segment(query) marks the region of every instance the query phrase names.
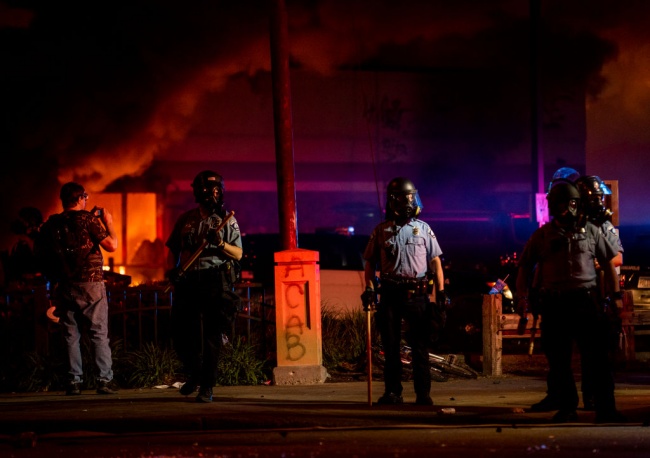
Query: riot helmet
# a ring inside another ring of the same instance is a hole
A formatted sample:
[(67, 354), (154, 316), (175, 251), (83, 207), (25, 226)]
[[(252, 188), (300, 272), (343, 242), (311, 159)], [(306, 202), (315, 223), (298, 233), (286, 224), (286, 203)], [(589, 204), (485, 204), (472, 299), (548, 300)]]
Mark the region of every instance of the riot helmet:
[(562, 167), (557, 170), (554, 174), (549, 185), (547, 192), (550, 190), (556, 180), (565, 180), (574, 183), (580, 178), (580, 173), (574, 169), (569, 167)]
[(561, 224), (566, 226), (573, 225), (577, 222), (579, 218), (580, 194), (576, 186), (568, 180), (564, 179), (556, 179), (546, 197), (548, 202), (549, 213), (552, 217)]
[(192, 183), (193, 192), (196, 202), (206, 206), (219, 214), (223, 212), (223, 196), (225, 189), (222, 176), (213, 171), (206, 170), (199, 173), (194, 179)]
[(612, 216), (612, 212), (605, 207), (605, 195), (612, 195), (611, 191), (601, 179), (597, 176), (583, 176), (575, 183), (581, 195), (583, 210), (588, 220), (597, 224), (601, 224)]
[(386, 219), (390, 220), (415, 218), (419, 215), (422, 209), (422, 204), (420, 200), (418, 192), (414, 185), (409, 179), (402, 177), (397, 177), (390, 181), (387, 188)]

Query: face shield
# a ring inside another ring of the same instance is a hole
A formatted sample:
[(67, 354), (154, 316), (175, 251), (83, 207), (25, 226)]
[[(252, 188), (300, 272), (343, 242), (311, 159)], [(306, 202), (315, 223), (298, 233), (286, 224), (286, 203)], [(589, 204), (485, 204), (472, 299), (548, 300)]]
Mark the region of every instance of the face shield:
[(196, 202), (210, 206), (216, 205), (219, 201), (221, 197), (221, 193), (219, 187), (216, 186), (211, 188), (209, 187), (202, 187), (198, 189), (195, 189), (194, 193)]
[(601, 224), (612, 215), (611, 210), (607, 209), (605, 205), (605, 196), (613, 194), (607, 186), (598, 176), (588, 176), (580, 179), (577, 184), (580, 192), (584, 207), (584, 211), (589, 220), (597, 224)]
[(557, 214), (555, 217), (559, 222), (565, 225), (570, 225), (578, 221), (578, 212), (579, 200), (575, 199), (570, 199), (569, 201), (558, 203), (558, 209)]
[(581, 195), (576, 186), (569, 182), (562, 180), (558, 180), (549, 191), (547, 197), (549, 208), (549, 212), (554, 219), (562, 225), (569, 226), (578, 222), (580, 215), (580, 205)]
[(417, 217), (420, 213), (422, 208), (422, 204), (417, 190), (412, 190), (412, 191), (392, 193), (388, 196), (388, 207), (390, 214), (389, 216), (394, 216), (390, 219), (408, 219)]
[(392, 179), (387, 188), (386, 220), (408, 219), (417, 217), (420, 213), (422, 209), (422, 204), (417, 190), (414, 185), (409, 179), (402, 177)]
[(204, 205), (217, 211), (221, 207), (223, 200), (223, 182), (221, 176), (213, 172), (205, 171), (196, 176), (192, 184), (193, 192), (196, 203)]

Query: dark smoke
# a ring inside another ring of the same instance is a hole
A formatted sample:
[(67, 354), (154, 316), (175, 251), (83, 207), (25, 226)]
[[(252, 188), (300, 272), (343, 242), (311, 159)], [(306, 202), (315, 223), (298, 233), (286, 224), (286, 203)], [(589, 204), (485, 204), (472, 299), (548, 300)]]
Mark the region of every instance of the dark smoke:
[[(182, 140), (193, 127), (194, 117), (204, 95), (219, 90), (231, 76), (269, 71), (268, 15), (265, 1), (203, 1), (193, 2), (132, 0), (128, 2), (0, 2), (0, 74), (2, 126), (0, 145), (5, 161), (0, 179), (2, 221), (11, 221), (23, 206), (37, 206), (46, 215), (58, 209), (58, 188), (63, 181), (78, 180), (92, 191), (100, 191), (118, 178), (142, 174), (159, 152)], [(507, 85), (526, 77), (528, 58), (527, 36), (529, 23), (528, 3), (520, 0), (481, 1), (299, 0), (288, 1), (292, 65), (328, 73), (341, 68), (372, 68), (423, 72), (436, 68), (493, 69), (492, 92), (507, 98)], [(595, 97), (608, 85), (600, 72), (605, 62), (616, 55), (616, 44), (601, 33), (622, 24), (644, 2), (576, 1), (541, 1), (544, 71), (549, 73), (547, 80), (559, 90), (567, 84), (586, 85)], [(7, 227), (0, 230), (1, 249), (9, 243)], [(504, 111), (499, 116), (517, 116)]]

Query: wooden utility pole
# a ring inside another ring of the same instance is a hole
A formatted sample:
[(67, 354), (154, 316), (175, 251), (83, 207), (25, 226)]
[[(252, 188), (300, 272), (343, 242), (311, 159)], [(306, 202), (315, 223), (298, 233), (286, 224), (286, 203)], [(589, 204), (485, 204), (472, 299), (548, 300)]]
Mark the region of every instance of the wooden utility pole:
[(274, 122), (275, 131), (276, 167), (278, 194), (278, 200), (280, 235), (283, 250), (295, 249), (298, 245), (297, 236), (297, 219), (293, 143), (292, 116), (289, 63), (288, 21), (285, 0), (270, 0), (270, 32)]

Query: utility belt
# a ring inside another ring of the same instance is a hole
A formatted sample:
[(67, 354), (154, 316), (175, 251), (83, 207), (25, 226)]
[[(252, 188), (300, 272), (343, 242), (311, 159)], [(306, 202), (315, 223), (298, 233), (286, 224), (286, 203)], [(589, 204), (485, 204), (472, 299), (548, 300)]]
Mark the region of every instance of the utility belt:
[(410, 299), (410, 297), (426, 296), (432, 293), (432, 287), (426, 278), (415, 279), (400, 277), (382, 276), (380, 280), (381, 288), (397, 292), (406, 293)]
[(588, 288), (584, 287), (565, 290), (558, 290), (540, 289), (538, 303), (535, 307), (542, 315), (551, 316), (560, 315), (566, 312), (568, 308), (579, 313), (584, 313), (590, 315), (594, 313), (599, 313), (602, 308), (602, 299), (599, 291), (597, 287)]
[(599, 292), (597, 287), (593, 287), (589, 288), (585, 287), (577, 288), (562, 290), (555, 290), (543, 288), (539, 289), (539, 299), (543, 301), (550, 300), (564, 299), (565, 300), (575, 299), (576, 300), (590, 298), (595, 298), (599, 297)]
[(226, 262), (214, 267), (205, 269), (189, 270), (184, 275), (185, 279), (191, 282), (216, 281), (222, 282), (224, 288), (229, 288), (236, 282), (236, 274), (235, 270), (230, 262)]

